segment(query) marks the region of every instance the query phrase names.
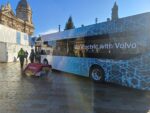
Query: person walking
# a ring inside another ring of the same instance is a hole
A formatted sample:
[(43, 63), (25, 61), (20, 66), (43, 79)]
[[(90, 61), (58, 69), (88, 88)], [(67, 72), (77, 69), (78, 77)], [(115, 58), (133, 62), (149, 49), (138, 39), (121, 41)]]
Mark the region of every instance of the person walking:
[(34, 63), (35, 55), (34, 51), (35, 50), (31, 49), (30, 58), (30, 62), (33, 63)]
[(28, 63), (28, 52), (26, 50), (25, 54), (26, 64)]
[(35, 55), (35, 59), (37, 63), (40, 63), (40, 52), (38, 50)]
[(17, 59), (18, 57), (20, 61), (20, 65), (21, 69), (23, 69), (24, 63), (25, 53), (23, 49), (21, 48), (19, 52), (18, 51), (18, 56)]

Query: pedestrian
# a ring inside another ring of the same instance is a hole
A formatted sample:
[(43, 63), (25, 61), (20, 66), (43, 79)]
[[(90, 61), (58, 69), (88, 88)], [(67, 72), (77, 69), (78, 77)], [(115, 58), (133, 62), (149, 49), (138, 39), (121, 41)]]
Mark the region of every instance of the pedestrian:
[(36, 62), (39, 63), (40, 63), (40, 52), (38, 50), (35, 55)]
[(25, 54), (26, 64), (28, 63), (28, 52), (26, 50)]
[(33, 63), (34, 63), (35, 55), (34, 51), (35, 50), (31, 49), (30, 58), (30, 62)]
[(21, 69), (23, 69), (24, 63), (25, 53), (23, 49), (21, 48), (19, 52), (18, 51), (18, 56), (17, 59), (18, 57), (20, 61), (20, 65)]

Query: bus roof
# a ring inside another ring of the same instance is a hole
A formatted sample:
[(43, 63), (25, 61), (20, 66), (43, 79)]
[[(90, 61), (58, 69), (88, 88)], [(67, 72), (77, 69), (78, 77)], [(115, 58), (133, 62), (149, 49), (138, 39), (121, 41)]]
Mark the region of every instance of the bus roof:
[(74, 29), (68, 30), (67, 30), (60, 32), (44, 35), (41, 36), (44, 41), (58, 40), (63, 39), (74, 38), (90, 36), (106, 34), (117, 33), (126, 31), (130, 31), (134, 30), (138, 31), (142, 29), (148, 29), (150, 32), (150, 12), (146, 12), (148, 13), (144, 13), (136, 15), (123, 18), (118, 19), (116, 20), (104, 22), (87, 26), (82, 27)]

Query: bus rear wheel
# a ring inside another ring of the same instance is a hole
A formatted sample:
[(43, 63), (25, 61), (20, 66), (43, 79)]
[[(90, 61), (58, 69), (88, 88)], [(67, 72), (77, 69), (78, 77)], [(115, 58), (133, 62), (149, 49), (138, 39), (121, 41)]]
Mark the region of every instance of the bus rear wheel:
[(96, 67), (92, 67), (90, 70), (90, 78), (95, 82), (104, 82), (104, 70), (98, 66), (94, 66)]

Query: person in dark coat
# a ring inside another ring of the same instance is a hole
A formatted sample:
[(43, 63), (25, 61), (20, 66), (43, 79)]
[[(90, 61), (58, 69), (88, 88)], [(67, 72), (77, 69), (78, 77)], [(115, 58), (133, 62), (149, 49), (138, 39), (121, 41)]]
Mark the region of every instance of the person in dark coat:
[(36, 59), (35, 57), (37, 63), (40, 63), (40, 52), (38, 50), (35, 55)]
[(33, 63), (34, 63), (35, 55), (34, 50), (32, 48), (30, 55), (30, 62)]

